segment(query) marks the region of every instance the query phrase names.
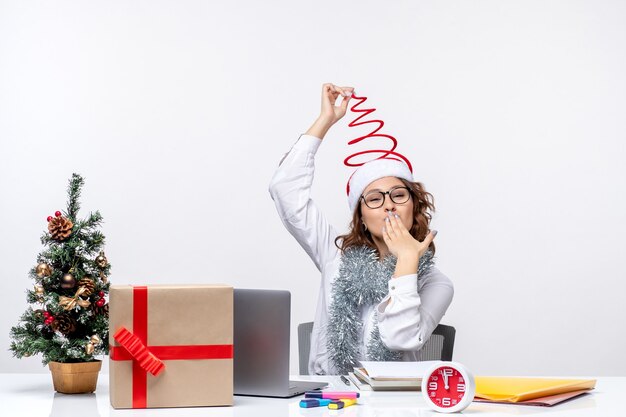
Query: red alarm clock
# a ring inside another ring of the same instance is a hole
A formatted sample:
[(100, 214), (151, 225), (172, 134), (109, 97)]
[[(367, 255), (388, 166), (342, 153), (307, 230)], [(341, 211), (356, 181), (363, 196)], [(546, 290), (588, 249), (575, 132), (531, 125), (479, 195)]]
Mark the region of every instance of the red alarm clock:
[(476, 386), (474, 379), (469, 370), (459, 363), (442, 361), (437, 363), (425, 372), (422, 381), (422, 393), (428, 405), (436, 411), (446, 413), (451, 413), (460, 411), (464, 409), (471, 403), (474, 398)]

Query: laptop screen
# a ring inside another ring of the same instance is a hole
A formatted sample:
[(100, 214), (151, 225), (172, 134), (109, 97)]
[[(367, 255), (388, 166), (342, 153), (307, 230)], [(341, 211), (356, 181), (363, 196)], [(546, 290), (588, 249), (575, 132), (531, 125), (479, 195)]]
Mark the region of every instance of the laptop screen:
[(291, 296), (289, 291), (275, 290), (243, 289), (234, 289), (234, 394), (280, 396), (285, 395), (289, 388), (290, 324), (290, 304)]

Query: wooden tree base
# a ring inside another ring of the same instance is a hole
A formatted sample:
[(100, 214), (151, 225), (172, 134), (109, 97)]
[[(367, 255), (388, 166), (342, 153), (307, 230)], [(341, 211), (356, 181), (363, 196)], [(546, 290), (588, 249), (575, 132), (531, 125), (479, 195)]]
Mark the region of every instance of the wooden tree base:
[(54, 388), (57, 392), (66, 394), (89, 393), (94, 392), (96, 389), (98, 374), (101, 368), (102, 362), (99, 360), (91, 362), (69, 363), (49, 362), (48, 366), (52, 374)]

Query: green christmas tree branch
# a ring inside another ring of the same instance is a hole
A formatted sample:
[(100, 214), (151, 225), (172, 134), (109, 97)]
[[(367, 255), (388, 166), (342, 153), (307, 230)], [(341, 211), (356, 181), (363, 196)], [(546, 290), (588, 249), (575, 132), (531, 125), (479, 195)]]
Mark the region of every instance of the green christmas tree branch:
[(78, 174), (74, 173), (69, 183), (68, 190), (68, 194), (67, 215), (74, 223), (77, 218), (77, 214), (80, 208), (80, 204), (79, 200), (84, 183), (84, 179)]

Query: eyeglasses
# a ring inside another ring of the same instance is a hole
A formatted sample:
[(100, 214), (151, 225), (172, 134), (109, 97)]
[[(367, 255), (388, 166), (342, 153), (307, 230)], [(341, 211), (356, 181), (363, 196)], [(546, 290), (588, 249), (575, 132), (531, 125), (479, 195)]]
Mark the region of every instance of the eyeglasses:
[(410, 198), (410, 192), (408, 188), (403, 186), (399, 186), (393, 188), (388, 191), (384, 192), (380, 191), (373, 191), (361, 197), (367, 207), (371, 209), (376, 209), (382, 207), (385, 201), (386, 194), (390, 196), (391, 201), (397, 204), (403, 204), (407, 202)]

